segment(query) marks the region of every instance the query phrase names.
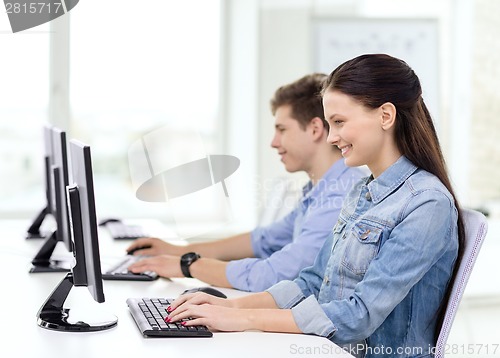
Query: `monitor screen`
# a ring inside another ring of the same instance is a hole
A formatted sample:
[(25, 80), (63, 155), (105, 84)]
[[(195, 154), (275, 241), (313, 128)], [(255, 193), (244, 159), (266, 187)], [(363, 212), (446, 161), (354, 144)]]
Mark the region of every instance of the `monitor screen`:
[[(103, 302), (104, 299), (98, 240), (98, 233), (93, 182), (93, 177), (90, 147), (76, 140), (71, 140), (70, 145), (73, 184), (68, 189), (68, 194), (71, 206), (72, 234), (74, 245), (83, 245), (83, 251), (78, 249), (77, 254), (84, 252), (85, 265), (80, 265), (79, 255), (76, 255), (77, 263), (73, 269), (73, 274), (78, 280), (81, 276), (83, 285), (87, 286), (92, 295), (97, 302)], [(78, 216), (73, 209), (80, 210), (81, 214), (81, 225), (75, 225), (75, 215), (78, 220)], [(71, 189), (77, 189), (78, 199)], [(73, 197), (79, 202), (79, 208), (74, 201)], [(80, 282), (75, 282), (75, 285), (80, 285)]]
[(80, 332), (97, 331), (111, 328), (117, 325), (117, 318), (95, 307), (90, 310), (74, 309), (64, 307), (66, 299), (73, 286), (83, 286), (88, 288), (93, 299), (99, 303), (104, 302), (104, 296), (101, 270), (98, 238), (90, 147), (73, 139), (70, 143), (70, 148), (72, 167), (72, 183), (67, 188), (67, 199), (69, 218), (69, 222), (75, 265), (47, 299), (38, 312), (38, 325), (43, 328), (69, 332)]
[(48, 210), (56, 219), (56, 229), (49, 235), (47, 235), (41, 247), (35, 256), (32, 261), (31, 273), (44, 272), (67, 272), (70, 268), (70, 264), (69, 260), (56, 260), (51, 257), (56, 246), (59, 241), (63, 242), (65, 247), (68, 252), (72, 252), (72, 244), (69, 229), (69, 221), (67, 205), (66, 188), (69, 182), (67, 148), (66, 135), (65, 131), (55, 127), (46, 127), (44, 132), (47, 154), (46, 159), (46, 163), (49, 167), (47, 178), (48, 199), (50, 198), (47, 206)]
[(33, 220), (28, 229), (27, 228), (26, 239), (39, 239), (49, 237), (52, 232), (42, 232), (40, 229), (47, 215), (52, 213), (53, 208), (56, 204), (53, 204), (53, 197), (51, 179), (51, 170), (53, 163), (53, 153), (52, 126), (48, 125), (44, 125), (43, 130), (44, 154), (44, 178), (45, 190), (46, 204)]
[(54, 206), (53, 201), (52, 187), (51, 180), (51, 168), (54, 163), (53, 152), (53, 137), (52, 126), (48, 125), (43, 126), (44, 148), (44, 157), (45, 185), (46, 197), (47, 209), (47, 213), (51, 213)]
[(66, 188), (69, 184), (68, 171), (68, 163), (66, 137), (66, 133), (58, 128), (54, 127), (52, 131), (53, 157), (53, 164), (51, 168), (52, 187), (54, 208), (53, 206), (52, 212), (56, 218), (57, 228), (56, 233), (58, 241), (62, 241), (68, 251), (72, 252), (71, 237), (70, 239), (69, 227), (68, 208), (66, 200)]

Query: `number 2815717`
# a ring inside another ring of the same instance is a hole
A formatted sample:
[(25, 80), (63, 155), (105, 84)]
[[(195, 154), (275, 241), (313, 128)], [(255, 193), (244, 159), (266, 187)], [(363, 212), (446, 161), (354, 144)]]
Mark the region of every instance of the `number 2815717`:
[(8, 2), (4, 4), (6, 8), (6, 13), (11, 14), (55, 14), (65, 11), (62, 7), (62, 3), (41, 2), (21, 3), (11, 2), (13, 3)]

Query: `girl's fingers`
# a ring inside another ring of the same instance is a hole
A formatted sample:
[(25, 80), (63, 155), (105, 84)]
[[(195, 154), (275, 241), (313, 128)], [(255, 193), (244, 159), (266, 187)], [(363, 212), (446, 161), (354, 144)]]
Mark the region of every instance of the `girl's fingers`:
[(195, 295), (196, 294), (184, 294), (182, 295), (181, 295), (173, 301), (170, 307), (172, 312), (174, 310), (183, 304)]
[(209, 326), (206, 319), (202, 317), (198, 317), (200, 318), (195, 318), (185, 321), (185, 326), (197, 326), (201, 325), (205, 326)]
[(183, 294), (176, 299), (174, 301), (171, 306), (172, 310), (173, 310), (182, 305), (188, 303), (194, 305), (198, 305), (206, 303), (213, 303), (212, 301), (214, 297), (214, 296), (205, 293), (199, 292), (194, 293), (184, 294)]
[(200, 318), (199, 310), (197, 305), (184, 304), (169, 314), (170, 321), (168, 322), (173, 322), (178, 321), (189, 318)]

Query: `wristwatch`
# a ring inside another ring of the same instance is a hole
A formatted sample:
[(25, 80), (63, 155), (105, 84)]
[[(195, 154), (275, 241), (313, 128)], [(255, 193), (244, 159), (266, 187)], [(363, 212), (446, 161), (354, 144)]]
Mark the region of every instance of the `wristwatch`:
[(184, 276), (190, 278), (192, 278), (191, 274), (189, 269), (190, 265), (200, 258), (199, 254), (193, 252), (189, 252), (181, 256), (180, 262), (181, 270)]

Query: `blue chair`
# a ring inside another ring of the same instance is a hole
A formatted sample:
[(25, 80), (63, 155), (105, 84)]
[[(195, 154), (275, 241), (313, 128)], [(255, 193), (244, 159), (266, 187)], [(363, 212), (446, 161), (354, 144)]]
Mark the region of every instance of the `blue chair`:
[(465, 244), (463, 256), (460, 266), (455, 279), (453, 283), (452, 290), (447, 307), (441, 330), (436, 344), (435, 357), (440, 358), (444, 357), (446, 343), (461, 300), (468, 281), (477, 257), (487, 232), (487, 220), (484, 215), (476, 211), (467, 209), (462, 209), (465, 228)]

